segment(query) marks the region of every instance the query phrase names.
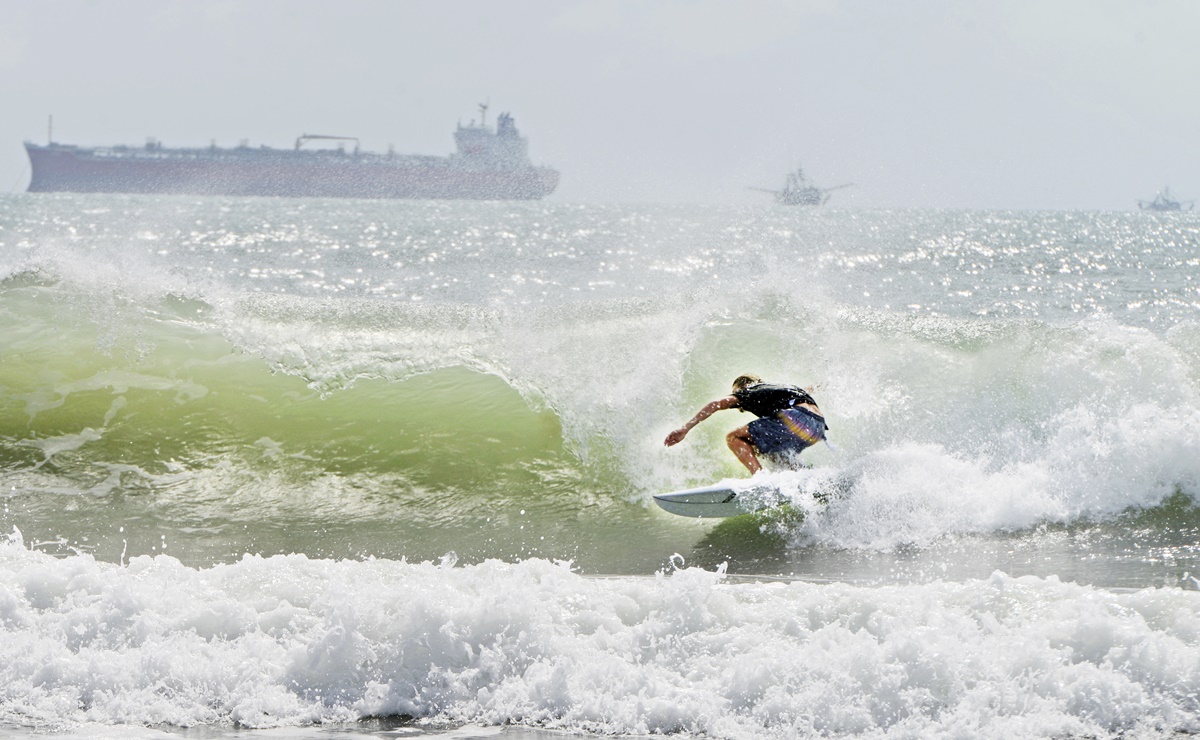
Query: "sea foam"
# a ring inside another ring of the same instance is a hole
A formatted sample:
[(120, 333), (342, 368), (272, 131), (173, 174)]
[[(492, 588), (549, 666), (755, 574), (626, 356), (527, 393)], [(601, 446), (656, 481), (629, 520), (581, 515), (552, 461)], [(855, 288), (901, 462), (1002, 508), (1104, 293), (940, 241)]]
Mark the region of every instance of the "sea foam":
[(15, 530), (0, 546), (0, 722), (61, 732), (89, 723), (145, 727), (154, 725), (280, 727), (398, 715), (465, 723), (511, 724), (596, 733), (634, 734), (686, 732), (725, 738), (795, 737), (812, 734), (867, 737), (1108, 736), (1135, 730), (1200, 732), (1200, 593), (1170, 588), (1115, 592), (1047, 579), (996, 574), (986, 580), (872, 588), (801, 582), (732, 581), (721, 571), (686, 568), (645, 577), (593, 578), (574, 573), (569, 563), (534, 560), (458, 566), (452, 554), (436, 562), (318, 560), (299, 555), (243, 558), (233, 563), (194, 570), (166, 555), (137, 557), (120, 566), (81, 555), (57, 559), (27, 546)]

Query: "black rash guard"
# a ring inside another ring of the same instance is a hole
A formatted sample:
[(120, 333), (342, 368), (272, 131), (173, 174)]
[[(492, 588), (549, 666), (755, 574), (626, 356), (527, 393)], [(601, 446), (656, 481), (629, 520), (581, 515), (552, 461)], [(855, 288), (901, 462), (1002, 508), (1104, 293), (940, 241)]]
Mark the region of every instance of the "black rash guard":
[(760, 383), (733, 392), (733, 396), (738, 400), (738, 408), (743, 411), (748, 411), (761, 418), (774, 418), (780, 411), (803, 404), (817, 405), (810, 395), (801, 388), (794, 386)]

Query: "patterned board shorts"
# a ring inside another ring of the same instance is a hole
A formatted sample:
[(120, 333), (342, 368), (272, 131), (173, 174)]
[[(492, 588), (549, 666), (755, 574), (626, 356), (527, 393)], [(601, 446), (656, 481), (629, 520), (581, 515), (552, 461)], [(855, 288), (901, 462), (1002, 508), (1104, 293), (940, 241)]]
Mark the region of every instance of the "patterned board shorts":
[(760, 454), (798, 453), (824, 439), (825, 424), (823, 418), (805, 409), (799, 408), (781, 410), (775, 418), (760, 418), (748, 423), (748, 430), (755, 447)]

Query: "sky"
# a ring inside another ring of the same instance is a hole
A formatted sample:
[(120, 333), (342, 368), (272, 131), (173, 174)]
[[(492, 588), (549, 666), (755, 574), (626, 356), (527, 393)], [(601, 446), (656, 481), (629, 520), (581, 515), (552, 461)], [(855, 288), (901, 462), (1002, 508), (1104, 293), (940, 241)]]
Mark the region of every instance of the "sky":
[(748, 204), (771, 201), (748, 187), (781, 187), (787, 172), (798, 165), (820, 186), (855, 184), (834, 193), (829, 207), (1075, 210), (1130, 210), (1167, 185), (1181, 199), (1200, 198), (1200, 3), (1193, 0), (595, 0), (413, 2), (406, 0), (0, 0), (0, 193), (23, 192), (30, 176), (22, 141), (46, 142), (51, 115), (55, 142), (82, 145), (142, 144), (152, 137), (169, 146), (291, 146), (301, 133), (356, 136), (364, 150), (443, 155), (452, 152), (454, 127), (479, 117), (479, 103), (512, 114), (536, 162), (562, 172), (553, 201)]

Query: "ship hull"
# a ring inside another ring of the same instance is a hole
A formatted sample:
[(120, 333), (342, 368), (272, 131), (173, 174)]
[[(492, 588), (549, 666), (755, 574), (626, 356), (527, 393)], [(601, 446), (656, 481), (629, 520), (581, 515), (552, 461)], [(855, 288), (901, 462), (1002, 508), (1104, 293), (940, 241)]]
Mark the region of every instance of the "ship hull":
[(137, 155), (98, 154), (98, 150), (59, 145), (41, 146), (26, 144), (32, 171), (28, 192), (128, 193), (243, 196), (416, 199), (536, 200), (551, 194), (558, 185), (559, 173), (547, 168), (494, 169), (458, 164), (452, 158), (360, 156), (338, 152), (293, 152), (285, 150), (248, 150), (238, 155), (235, 150), (216, 150), (212, 155), (204, 150), (159, 150)]

